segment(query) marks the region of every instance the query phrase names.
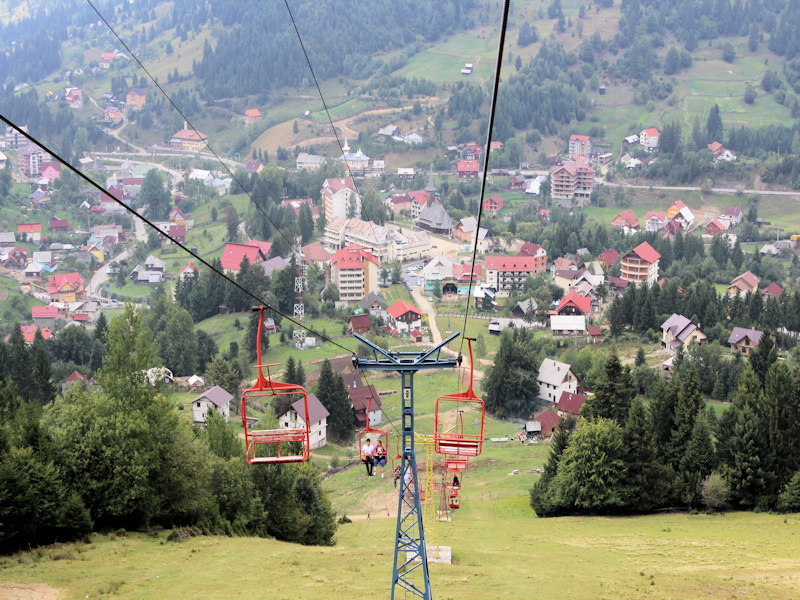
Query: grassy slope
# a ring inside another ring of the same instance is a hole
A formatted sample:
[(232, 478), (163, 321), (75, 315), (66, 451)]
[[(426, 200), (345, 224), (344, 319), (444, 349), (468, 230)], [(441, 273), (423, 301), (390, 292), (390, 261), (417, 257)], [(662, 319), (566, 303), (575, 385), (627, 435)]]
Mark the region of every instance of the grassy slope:
[[(678, 599), (755, 597), (766, 600), (796, 598), (800, 549), (800, 518), (735, 512), (722, 516), (663, 515), (634, 518), (569, 518), (533, 520), (525, 497), (511, 497), (464, 505), (450, 523), (439, 523), (439, 542), (453, 547), (454, 565), (430, 565), (433, 592), (440, 598), (530, 597), (532, 590), (558, 590), (558, 599), (608, 599), (631, 598)], [(241, 538), (193, 538), (178, 544), (136, 534), (125, 537), (94, 535), (91, 544), (28, 552), (0, 560), (3, 581), (22, 583), (44, 582), (59, 590), (62, 600), (102, 596), (141, 598), (188, 597), (223, 598), (260, 595), (278, 599), (299, 598), (389, 598), (394, 520), (375, 518), (340, 527), (336, 546), (325, 548), (306, 547), (269, 540)]]

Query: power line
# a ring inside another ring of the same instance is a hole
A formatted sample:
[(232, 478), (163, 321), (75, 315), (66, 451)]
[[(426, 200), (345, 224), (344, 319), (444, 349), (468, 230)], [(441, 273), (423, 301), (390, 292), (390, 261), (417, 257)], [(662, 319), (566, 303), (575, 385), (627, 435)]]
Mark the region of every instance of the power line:
[(505, 37), (510, 5), (509, 0), (504, 0), (504, 7), (501, 25), (498, 53), (488, 128), (488, 135), (485, 160), (481, 186), (477, 224), (476, 228), (472, 262), (464, 320), (464, 325), (461, 343), (459, 349), (460, 354), (465, 339), (469, 306), (475, 267), (483, 207), (491, 146), (493, 129), (496, 111), (496, 106), (500, 81), (500, 77)]
[(265, 307), (317, 337), (340, 348), (345, 351), (352, 354), (351, 350), (295, 320), (269, 304), (231, 278), (200, 256), (179, 242), (168, 233), (163, 231), (147, 218), (141, 215), (116, 197), (107, 193), (101, 186), (67, 162), (57, 154), (23, 130), (0, 113), (0, 120), (17, 131), (31, 142), (41, 148), (56, 159), (93, 188), (97, 189), (101, 194), (111, 198), (118, 204), (133, 214), (162, 235), (208, 268)]

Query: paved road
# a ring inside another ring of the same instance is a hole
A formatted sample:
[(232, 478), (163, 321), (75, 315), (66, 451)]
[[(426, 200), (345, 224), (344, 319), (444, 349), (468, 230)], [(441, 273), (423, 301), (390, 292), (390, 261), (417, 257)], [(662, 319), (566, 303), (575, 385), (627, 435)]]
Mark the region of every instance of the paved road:
[[(87, 287), (88, 294), (98, 294), (101, 285), (109, 280), (109, 276), (106, 272), (106, 266), (101, 266), (92, 276)], [(118, 262), (126, 259), (130, 254), (130, 250), (125, 250), (107, 262), (108, 266), (114, 261)]]
[[(653, 186), (611, 182), (596, 179), (596, 184), (613, 187), (621, 187), (633, 189), (641, 189), (689, 191), (701, 191), (700, 187)], [(741, 190), (746, 194), (784, 196), (793, 197), (800, 200), (800, 192), (796, 191), (781, 191), (743, 189)], [(716, 193), (735, 193), (737, 190), (733, 188), (711, 188), (711, 192)]]

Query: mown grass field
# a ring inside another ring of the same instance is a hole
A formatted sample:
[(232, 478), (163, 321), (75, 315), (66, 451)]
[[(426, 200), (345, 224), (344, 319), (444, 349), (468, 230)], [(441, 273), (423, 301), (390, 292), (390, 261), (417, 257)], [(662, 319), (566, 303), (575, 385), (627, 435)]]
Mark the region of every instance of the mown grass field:
[[(739, 512), (712, 516), (679, 514), (623, 518), (575, 518), (535, 519), (524, 496), (512, 496), (477, 502), (466, 501), (450, 522), (437, 524), (440, 544), (452, 547), (454, 565), (430, 564), (432, 590), (435, 598), (528, 598), (549, 592), (559, 599), (617, 600), (621, 598), (684, 599), (721, 598), (795, 599), (800, 581), (800, 518)], [(325, 597), (359, 599), (389, 598), (395, 519), (374, 518), (340, 526), (335, 547), (307, 547), (269, 540), (246, 538), (195, 537), (183, 542), (165, 542), (165, 531), (153, 538), (142, 534), (92, 536), (91, 543), (36, 550), (0, 559), (0, 594), (8, 590), (9, 583), (45, 583), (58, 590), (60, 600), (105, 597), (148, 599), (258, 597), (288, 599)]]

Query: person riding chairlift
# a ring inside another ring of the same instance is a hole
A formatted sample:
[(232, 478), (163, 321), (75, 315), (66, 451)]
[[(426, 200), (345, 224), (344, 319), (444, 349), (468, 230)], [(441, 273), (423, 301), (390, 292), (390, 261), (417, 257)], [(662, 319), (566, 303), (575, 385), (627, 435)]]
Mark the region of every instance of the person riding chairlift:
[(361, 451), (361, 458), (362, 462), (366, 465), (367, 476), (373, 476), (373, 460), (374, 448), (371, 444), (371, 439), (367, 437), (366, 443), (362, 446)]
[(384, 473), (386, 462), (387, 454), (386, 447), (383, 446), (382, 441), (378, 438), (377, 445), (374, 449), (373, 458), (374, 470), (372, 474), (378, 476), (376, 471), (379, 464), (381, 467), (381, 477), (384, 478)]

